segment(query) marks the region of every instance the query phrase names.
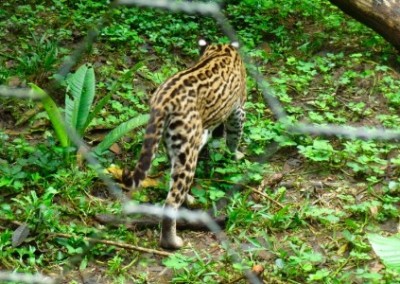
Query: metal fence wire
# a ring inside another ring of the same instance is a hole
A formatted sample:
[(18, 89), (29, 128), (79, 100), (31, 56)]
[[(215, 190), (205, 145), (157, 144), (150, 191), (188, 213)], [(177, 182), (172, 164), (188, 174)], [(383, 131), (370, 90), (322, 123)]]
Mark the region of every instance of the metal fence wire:
[[(265, 101), (269, 106), (278, 121), (284, 125), (288, 133), (295, 134), (308, 134), (324, 136), (333, 136), (351, 139), (372, 139), (397, 141), (400, 137), (400, 131), (377, 128), (356, 127), (330, 124), (320, 125), (290, 122), (282, 106), (269, 85), (258, 70), (257, 66), (252, 63), (248, 55), (241, 51), (241, 56), (248, 67), (248, 75), (253, 77), (261, 91)], [(174, 217), (191, 221), (201, 222), (213, 232), (226, 249), (232, 263), (240, 263), (242, 251), (231, 245), (229, 239), (225, 237), (221, 228), (208, 213), (201, 211), (190, 211), (186, 209), (179, 209), (179, 211), (169, 211), (159, 206), (153, 205), (139, 205), (126, 199), (124, 194), (119, 187), (108, 176), (104, 174), (104, 170), (100, 164), (90, 152), (89, 148), (73, 129), (68, 129), (70, 138), (79, 149), (83, 149), (81, 152), (89, 164), (95, 168), (99, 176), (106, 185), (111, 195), (115, 197), (123, 203), (123, 213), (127, 215), (136, 213), (153, 215)], [(163, 9), (172, 12), (183, 12), (189, 14), (198, 14), (212, 17), (225, 35), (232, 41), (238, 41), (238, 36), (217, 3), (210, 2), (178, 1), (166, 0), (121, 0), (110, 3), (110, 10), (122, 5)], [(96, 39), (102, 27), (106, 26), (106, 20), (107, 14), (105, 14), (98, 23), (95, 29), (89, 31), (86, 37), (70, 56), (64, 61), (57, 73), (62, 76), (66, 76), (85, 51), (85, 46), (92, 44)], [(68, 271), (68, 265), (65, 265), (63, 274), (58, 277), (52, 277), (39, 274), (28, 274), (9, 271), (0, 271), (0, 281), (13, 281), (27, 283), (34, 283), (51, 284), (61, 282)], [(5, 86), (0, 86), (0, 95), (4, 97), (14, 97), (22, 99), (38, 99), (42, 96), (30, 89), (12, 88)], [(243, 272), (250, 283), (262, 283), (260, 279), (249, 269)], [(86, 251), (70, 260), (71, 264), (84, 258)], [(261, 163), (265, 162), (269, 156), (267, 151), (257, 160)], [(245, 174), (243, 180), (237, 183), (245, 184), (249, 181)], [(89, 247), (93, 246), (96, 242), (90, 242)], [(100, 234), (96, 237), (101, 239)]]

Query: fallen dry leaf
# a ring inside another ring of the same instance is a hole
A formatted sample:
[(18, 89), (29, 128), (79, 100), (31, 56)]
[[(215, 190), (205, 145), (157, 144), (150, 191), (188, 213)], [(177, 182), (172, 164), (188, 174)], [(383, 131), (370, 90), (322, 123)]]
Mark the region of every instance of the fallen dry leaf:
[(119, 155), (120, 153), (121, 155), (121, 150), (120, 146), (116, 143), (115, 143), (111, 145), (109, 149), (109, 150), (115, 154)]
[(115, 165), (113, 164), (109, 166), (111, 167), (106, 168), (106, 170), (105, 171), (113, 176), (114, 179), (121, 181), (122, 179), (122, 174), (123, 170)]
[(347, 243), (343, 245), (338, 249), (337, 254), (340, 256), (344, 255), (344, 254), (348, 249), (348, 245)]
[(256, 274), (260, 276), (264, 271), (264, 267), (262, 265), (256, 264), (258, 265), (254, 265), (252, 268), (252, 271)]
[(370, 209), (369, 207), (372, 216), (375, 217), (378, 215), (378, 206), (370, 206)]
[(377, 260), (375, 263), (374, 261), (370, 267), (370, 272), (379, 273), (385, 266), (379, 262)]
[(267, 184), (266, 185), (271, 188), (275, 187), (278, 183), (282, 181), (284, 175), (281, 173), (276, 173), (270, 177), (270, 178)]
[[(115, 165), (112, 165), (106, 169), (106, 172), (112, 175), (112, 176), (115, 180), (122, 181), (122, 177), (123, 171), (122, 169)], [(159, 185), (159, 181), (157, 179), (149, 177), (146, 177), (142, 182), (141, 187), (145, 188), (150, 187), (156, 187)]]
[(147, 188), (145, 187), (155, 187), (159, 185), (159, 181), (155, 179), (148, 177), (142, 182), (141, 187)]

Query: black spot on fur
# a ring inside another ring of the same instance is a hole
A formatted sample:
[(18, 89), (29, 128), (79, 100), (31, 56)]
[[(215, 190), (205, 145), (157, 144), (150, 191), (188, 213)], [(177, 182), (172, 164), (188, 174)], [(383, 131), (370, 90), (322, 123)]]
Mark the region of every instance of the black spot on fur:
[(226, 46), (224, 50), (224, 51), (230, 55), (232, 50), (232, 47), (230, 46)]
[(164, 90), (166, 88), (171, 88), (174, 84), (175, 86), (175, 84), (180, 78), (180, 76), (176, 76), (178, 77), (173, 78), (168, 84), (164, 86)]
[(178, 144), (173, 144), (170, 146), (172, 149), (176, 149), (176, 150), (180, 149), (182, 145), (180, 144), (182, 143), (176, 143)]
[(136, 185), (145, 178), (145, 173), (139, 169), (136, 169), (133, 175), (133, 180), (134, 180)]
[(211, 69), (214, 74), (217, 74), (218, 72), (218, 68), (216, 65)]
[(198, 74), (198, 78), (203, 81), (207, 79), (207, 78), (203, 73), (199, 73), (201, 74)]
[(180, 141), (181, 143), (185, 143), (187, 142), (187, 138), (185, 137), (180, 134), (176, 134), (171, 136), (172, 141), (177, 142), (175, 141)]
[(173, 130), (177, 128), (178, 127), (182, 126), (183, 125), (183, 121), (179, 120), (177, 120), (169, 124), (169, 128)]
[(155, 124), (153, 123), (150, 124), (149, 123), (146, 129), (146, 133), (149, 134), (154, 134), (156, 132), (157, 128)]
[(171, 93), (170, 91), (170, 97), (173, 98), (176, 96), (178, 92), (176, 88), (175, 91), (174, 89)]
[(197, 83), (198, 81), (195, 76), (189, 76), (189, 79), (191, 83)]
[[(143, 147), (143, 148), (147, 150), (148, 152), (151, 148), (151, 145), (152, 147), (154, 140), (153, 142), (153, 138), (147, 138), (144, 140)], [(156, 130), (155, 128), (154, 132)]]
[(122, 176), (122, 182), (125, 186), (130, 187), (133, 185), (133, 181), (131, 173), (128, 169), (124, 169)]
[(184, 164), (186, 161), (186, 154), (184, 153), (180, 153), (178, 156), (179, 159), (181, 164)]
[(148, 152), (142, 154), (140, 158), (139, 162), (143, 171), (147, 171), (150, 167), (152, 156), (152, 155), (149, 150)]

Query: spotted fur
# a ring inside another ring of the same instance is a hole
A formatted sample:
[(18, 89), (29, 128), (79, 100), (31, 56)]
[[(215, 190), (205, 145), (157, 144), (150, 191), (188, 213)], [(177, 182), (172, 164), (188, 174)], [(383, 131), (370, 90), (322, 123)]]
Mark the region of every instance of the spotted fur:
[[(146, 129), (144, 141), (139, 159), (133, 172), (124, 171), (123, 181), (126, 186), (133, 188), (137, 188), (145, 177), (160, 141), (163, 137), (171, 164), (171, 183), (165, 206), (169, 208), (178, 209), (184, 201), (191, 201), (192, 197), (188, 193), (193, 180), (198, 157), (201, 148), (205, 145), (212, 130), (224, 122), (225, 127), (227, 146), (231, 152), (236, 153), (241, 136), (245, 114), (243, 107), (246, 99), (246, 89), (245, 84), (246, 74), (244, 66), (236, 49), (237, 44), (211, 45), (204, 46), (204, 42), (199, 42), (204, 51), (197, 64), (190, 68), (180, 72), (168, 79), (155, 91), (150, 103), (151, 107), (150, 118)], [(177, 249), (183, 245), (182, 239), (176, 235), (176, 219), (163, 218), (160, 245), (165, 248)]]

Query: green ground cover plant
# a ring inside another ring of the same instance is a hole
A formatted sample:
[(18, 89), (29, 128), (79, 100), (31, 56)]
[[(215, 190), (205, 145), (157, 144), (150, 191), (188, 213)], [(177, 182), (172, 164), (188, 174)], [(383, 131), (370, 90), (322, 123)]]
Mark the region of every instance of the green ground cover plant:
[[(63, 269), (66, 284), (92, 280), (104, 283), (243, 283), (242, 271), (260, 265), (264, 269), (263, 278), (266, 283), (397, 283), (399, 278), (398, 259), (386, 252), (398, 247), (398, 235), (400, 153), (398, 143), (366, 140), (350, 140), (340, 137), (318, 137), (289, 133), (272, 114), (253, 78), (248, 78), (247, 120), (241, 145), (246, 158), (232, 162), (225, 154), (223, 140), (215, 139), (209, 142), (209, 158), (200, 159), (192, 192), (200, 207), (228, 217), (225, 232), (234, 249), (242, 254), (241, 262), (233, 264), (230, 260), (231, 251), (216, 241), (212, 233), (184, 231), (188, 244), (181, 250), (168, 256), (145, 253), (100, 242), (92, 244), (89, 238), (121, 242), (142, 247), (158, 249), (158, 228), (139, 229), (125, 225), (105, 226), (97, 220), (98, 214), (121, 214), (121, 205), (111, 197), (93, 167), (80, 163), (65, 163), (65, 148), (72, 145), (61, 125), (53, 122), (67, 114), (67, 120), (96, 152), (103, 166), (133, 167), (140, 150), (143, 134), (143, 129), (128, 130), (146, 123), (149, 96), (167, 77), (193, 63), (198, 55), (197, 40), (204, 36), (211, 42), (227, 42), (212, 18), (137, 7), (120, 7), (110, 10), (109, 1), (74, 1), (52, 0), (40, 5), (32, 1), (14, 0), (0, 4), (0, 35), (4, 39), (0, 48), (0, 84), (12, 87), (31, 87), (50, 93), (53, 101), (34, 101), (0, 97), (0, 269), (58, 276)], [(243, 51), (249, 55), (272, 88), (292, 121), (389, 128), (399, 128), (399, 56), (383, 39), (323, 0), (285, 1), (230, 1), (225, 2), (224, 11), (243, 42)], [(71, 83), (76, 75), (70, 75), (63, 85), (54, 83), (54, 75), (90, 29), (95, 28), (104, 14), (106, 19), (96, 42), (89, 46), (70, 74), (84, 73), (91, 78), (79, 77), (80, 83)], [(162, 204), (168, 187), (168, 160), (162, 148), (153, 162), (152, 173), (162, 173), (154, 185), (132, 193), (135, 201)], [(76, 102), (87, 97), (84, 109)], [(219, 207), (224, 198), (228, 199), (227, 206)], [(53, 119), (54, 109), (61, 110)], [(66, 96), (66, 87), (72, 92)]]

